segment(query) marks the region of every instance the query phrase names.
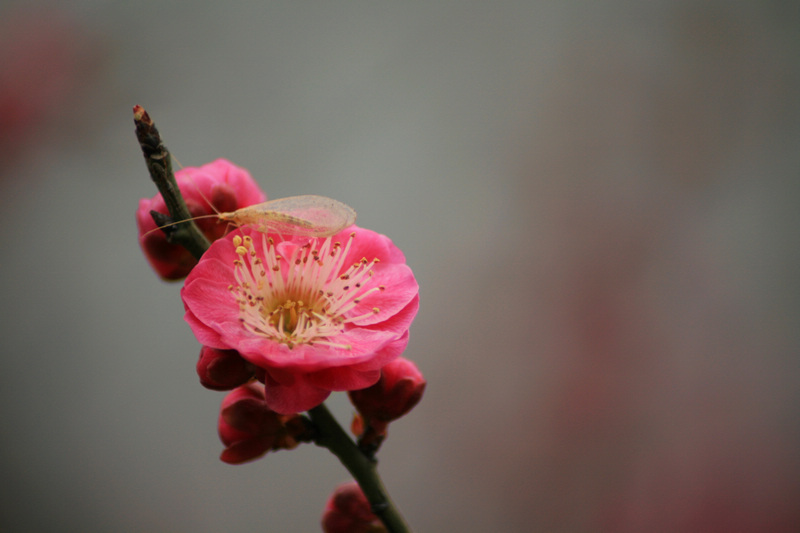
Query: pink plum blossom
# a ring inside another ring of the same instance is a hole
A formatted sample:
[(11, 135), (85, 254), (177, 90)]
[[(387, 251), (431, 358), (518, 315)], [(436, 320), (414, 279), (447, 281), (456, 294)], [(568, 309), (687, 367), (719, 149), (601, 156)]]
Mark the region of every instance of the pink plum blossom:
[(332, 391), (363, 389), (378, 381), (382, 368), (401, 354), (407, 345), (409, 327), (418, 309), (418, 286), (402, 252), (385, 236), (355, 225), (337, 234), (323, 239), (292, 236), (283, 238), (244, 227), (214, 242), (188, 277), (181, 292), (186, 312), (185, 317), (202, 345), (221, 350), (235, 350), (246, 360), (265, 371), (265, 400), (270, 409), (285, 414), (308, 410), (320, 404)]
[[(266, 196), (260, 189), (248, 171), (235, 165), (224, 159), (219, 159), (200, 167), (188, 167), (176, 172), (175, 177), (190, 213), (193, 217), (234, 211), (238, 209), (266, 201)], [(140, 244), (153, 269), (165, 280), (180, 280), (187, 276), (190, 270), (197, 264), (197, 260), (183, 247), (169, 243), (163, 232), (159, 231), (149, 212), (152, 211), (169, 214), (163, 199), (159, 194), (152, 198), (140, 200), (136, 215)], [(197, 225), (211, 242), (224, 235), (228, 228), (228, 224), (222, 224), (214, 217), (196, 220)]]

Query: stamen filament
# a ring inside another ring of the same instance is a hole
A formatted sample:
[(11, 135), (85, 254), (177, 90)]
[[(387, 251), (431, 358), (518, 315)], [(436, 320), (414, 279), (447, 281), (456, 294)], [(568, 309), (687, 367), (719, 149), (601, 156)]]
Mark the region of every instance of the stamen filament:
[(272, 239), (262, 233), (259, 250), (255, 247), (250, 236), (235, 236), (232, 241), (236, 255), (234, 262), (234, 283), (228, 288), (239, 304), (240, 320), (247, 331), (254, 335), (266, 337), (291, 348), (299, 344), (319, 344), (349, 350), (351, 345), (333, 340), (346, 331), (344, 325), (364, 319), (380, 311), (378, 307), (354, 317), (347, 314), (370, 295), (384, 289), (376, 286), (369, 287), (372, 268), (378, 261), (364, 258), (346, 268), (345, 263), (356, 235), (352, 233), (344, 246), (330, 237), (321, 241), (311, 240), (303, 246), (292, 246), (288, 258), (280, 257)]

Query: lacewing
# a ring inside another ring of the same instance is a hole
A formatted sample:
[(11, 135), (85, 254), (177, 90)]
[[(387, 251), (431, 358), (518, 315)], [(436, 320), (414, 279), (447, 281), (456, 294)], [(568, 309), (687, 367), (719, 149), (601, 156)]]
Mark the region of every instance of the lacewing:
[(227, 221), (237, 225), (253, 225), (259, 231), (313, 237), (325, 237), (330, 236), (355, 223), (357, 214), (352, 208), (343, 203), (331, 198), (313, 195), (304, 195), (277, 199), (239, 209), (232, 212), (218, 214), (220, 221)]
[(221, 221), (229, 222), (238, 226), (249, 225), (254, 226), (258, 231), (312, 237), (325, 237), (330, 236), (355, 223), (357, 214), (351, 207), (335, 199), (314, 195), (302, 195), (277, 199), (245, 207), (232, 212), (225, 212), (195, 217), (163, 226), (163, 228), (191, 220), (216, 217)]

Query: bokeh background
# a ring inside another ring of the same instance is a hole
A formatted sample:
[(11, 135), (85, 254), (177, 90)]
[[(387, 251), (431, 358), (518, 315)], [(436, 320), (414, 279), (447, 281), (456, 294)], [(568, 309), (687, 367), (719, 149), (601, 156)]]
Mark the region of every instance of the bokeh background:
[[(791, 1), (435, 1), (431, 2), (247, 1), (208, 2), (79, 0), (48, 2), (6, 1), (0, 6), (0, 227), (3, 363), (0, 375), (0, 532), (317, 532), (324, 502), (347, 473), (327, 451), (310, 445), (235, 468), (220, 462), (215, 425), (221, 394), (201, 388), (193, 371), (199, 347), (183, 320), (178, 285), (159, 282), (139, 252), (133, 219), (137, 200), (155, 194), (133, 133), (132, 105), (146, 107), (181, 164), (194, 167), (223, 156), (250, 170), (270, 197), (312, 193), (332, 196), (357, 208), (360, 224), (387, 234), (403, 249), (421, 284), (421, 307), (407, 352), (430, 380), (425, 398), (412, 414), (393, 425), (380, 457), (384, 482), (416, 531), (504, 532), (800, 532), (800, 214), (800, 9)], [(344, 423), (352, 413), (341, 393), (330, 401)]]

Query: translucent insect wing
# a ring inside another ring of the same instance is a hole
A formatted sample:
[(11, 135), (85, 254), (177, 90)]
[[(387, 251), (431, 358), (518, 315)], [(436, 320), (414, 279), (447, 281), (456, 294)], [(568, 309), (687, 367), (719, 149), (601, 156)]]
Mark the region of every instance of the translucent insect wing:
[(270, 201), (259, 206), (263, 211), (263, 223), (273, 232), (314, 237), (323, 237), (331, 235), (355, 223), (356, 213), (352, 208), (343, 203), (331, 198), (313, 195), (304, 195), (282, 198)]

